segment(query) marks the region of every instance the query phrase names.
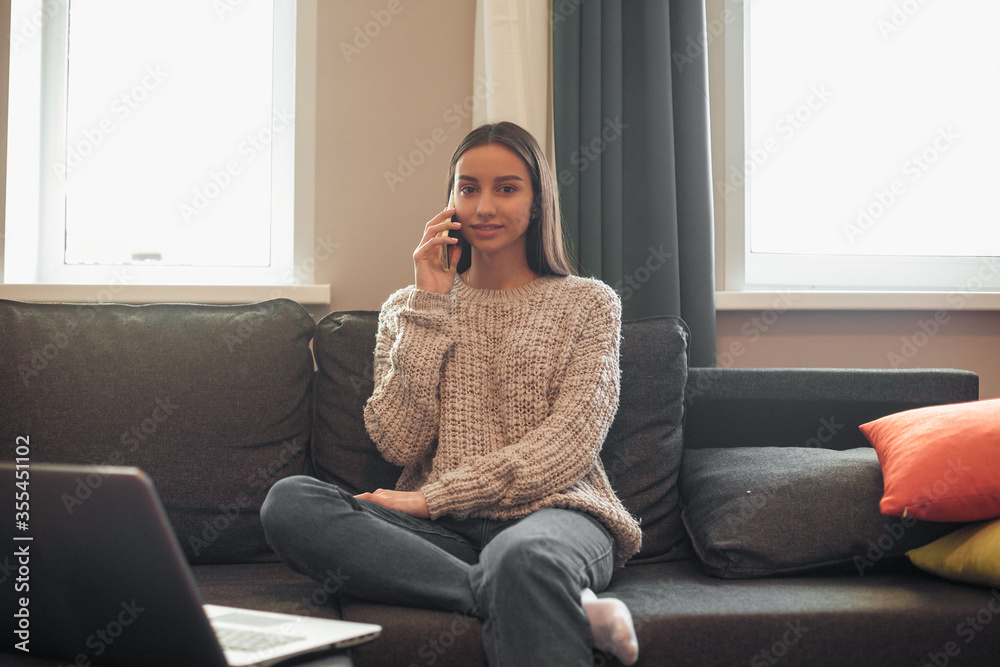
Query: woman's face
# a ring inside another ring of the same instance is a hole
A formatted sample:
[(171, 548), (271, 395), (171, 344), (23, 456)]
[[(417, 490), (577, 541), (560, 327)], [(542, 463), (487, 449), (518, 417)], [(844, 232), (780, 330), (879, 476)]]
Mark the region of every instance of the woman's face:
[(491, 254), (498, 258), (508, 254), (519, 262), (526, 257), (525, 234), (530, 220), (534, 194), (527, 166), (517, 154), (502, 144), (486, 144), (468, 150), (461, 155), (456, 165), (455, 202), (458, 220), (462, 223), (461, 233), (476, 252)]

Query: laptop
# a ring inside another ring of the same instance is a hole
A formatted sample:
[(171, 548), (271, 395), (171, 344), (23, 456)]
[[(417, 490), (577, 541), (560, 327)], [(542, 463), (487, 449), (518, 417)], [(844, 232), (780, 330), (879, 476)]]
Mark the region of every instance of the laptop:
[(2, 650), (64, 660), (71, 664), (156, 665), (196, 665), (210, 667), (273, 665), (299, 656), (352, 646), (375, 638), (382, 631), (379, 625), (308, 617), (205, 604), (149, 476), (138, 468), (31, 463), (27, 466), (4, 460), (0, 465), (0, 624), (7, 644)]

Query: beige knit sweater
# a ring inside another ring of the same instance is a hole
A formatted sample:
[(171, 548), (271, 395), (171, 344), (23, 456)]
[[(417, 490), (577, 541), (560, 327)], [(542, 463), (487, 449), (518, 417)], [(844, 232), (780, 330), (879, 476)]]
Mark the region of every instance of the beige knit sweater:
[(444, 515), (501, 519), (521, 518), (539, 509), (556, 507), (586, 511), (604, 524), (616, 540), (616, 567), (639, 550), (641, 534), (638, 522), (627, 512), (612, 490), (598, 454), (618, 407), (621, 304), (617, 294), (603, 282), (588, 278), (546, 276), (513, 290), (482, 290), (470, 288), (457, 275), (450, 294), (438, 294), (407, 287), (392, 294), (381, 309), (375, 353), (375, 389), (364, 410), (366, 428), (385, 459), (404, 468), (396, 490), (423, 490), (432, 519)]

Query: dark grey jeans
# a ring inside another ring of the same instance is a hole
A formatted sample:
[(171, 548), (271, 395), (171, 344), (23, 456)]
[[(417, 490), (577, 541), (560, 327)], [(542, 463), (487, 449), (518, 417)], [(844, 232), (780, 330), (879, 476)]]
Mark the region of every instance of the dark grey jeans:
[(476, 617), (482, 621), (484, 652), (491, 667), (522, 667), (531, 665), (584, 667), (592, 664), (592, 635), (579, 595), (586, 587), (598, 592), (607, 587), (613, 570), (614, 542), (607, 529), (589, 514), (563, 509), (542, 509), (520, 520), (458, 519), (446, 516), (435, 520), (420, 519), (358, 499), (338, 487), (310, 477), (299, 476), (282, 479), (271, 488), (260, 512), (268, 542), (286, 565), (319, 581), (335, 571), (344, 593), (374, 602), (438, 609)]

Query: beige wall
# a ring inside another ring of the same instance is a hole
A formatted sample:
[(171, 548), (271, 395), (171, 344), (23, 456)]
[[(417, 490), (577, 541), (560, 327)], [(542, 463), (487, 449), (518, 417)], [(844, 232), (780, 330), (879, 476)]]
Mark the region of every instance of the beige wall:
[(738, 367), (960, 368), (977, 372), (980, 377), (980, 397), (985, 398), (1000, 398), (1000, 312), (846, 311), (770, 311), (730, 311), (717, 313), (717, 347), (720, 365)]
[[(414, 1), (360, 0), (329, 2), (318, 2), (316, 239), (337, 245), (327, 261), (319, 262), (324, 253), (317, 252), (316, 282), (332, 284), (331, 310), (377, 309), (391, 292), (414, 282), (412, 255), (426, 222), (446, 206), (448, 166), (453, 149), (472, 127), (474, 3), (467, 0)], [(402, 171), (402, 183), (387, 184), (385, 173)], [(388, 7), (401, 10), (390, 14)]]

